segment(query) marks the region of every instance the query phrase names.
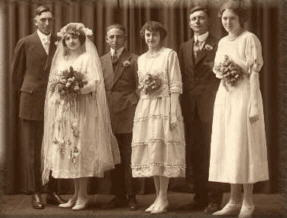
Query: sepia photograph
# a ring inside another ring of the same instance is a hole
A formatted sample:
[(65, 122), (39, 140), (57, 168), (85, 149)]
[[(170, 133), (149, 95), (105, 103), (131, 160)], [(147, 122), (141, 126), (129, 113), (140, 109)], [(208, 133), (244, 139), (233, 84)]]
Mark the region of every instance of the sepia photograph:
[(147, 217), (189, 217), (196, 218), (229, 217), (250, 218), (287, 217), (287, 4), (287, 0), (0, 0), (0, 217)]

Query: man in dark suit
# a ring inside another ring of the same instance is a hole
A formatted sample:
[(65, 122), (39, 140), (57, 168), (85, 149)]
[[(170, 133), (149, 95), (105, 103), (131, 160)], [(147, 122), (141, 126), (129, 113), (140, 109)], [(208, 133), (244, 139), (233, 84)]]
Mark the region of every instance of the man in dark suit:
[[(49, 8), (45, 6), (39, 6), (35, 11), (34, 18), (34, 22), (37, 29), (34, 33), (20, 39), (16, 45), (11, 74), (13, 88), (15, 100), (18, 104), (19, 113), (20, 139), (19, 145), (21, 166), (20, 173), (26, 187), (26, 191), (32, 193), (32, 206), (36, 209), (44, 209), (44, 204), (40, 195), (42, 187), (41, 176), (41, 148), (43, 132), (44, 104), (46, 91), (50, 68), (52, 58), (56, 48), (55, 44), (56, 38), (51, 32), (53, 17)], [(56, 204), (65, 203), (55, 192), (55, 182), (53, 179), (48, 186), (47, 203)]]
[(133, 121), (136, 105), (138, 101), (137, 88), (137, 56), (129, 52), (124, 46), (126, 35), (125, 28), (121, 25), (115, 24), (107, 27), (106, 36), (106, 41), (110, 48), (108, 53), (101, 57), (104, 78), (112, 125), (113, 131), (117, 139), (119, 146), (121, 158), (121, 164), (117, 165), (115, 170), (113, 170), (111, 174), (112, 184), (112, 191), (115, 195), (115, 197), (105, 208), (113, 208), (125, 206), (129, 206), (130, 210), (135, 210), (137, 206), (135, 195), (135, 179), (132, 178), (131, 165), (131, 145)]
[(192, 180), (195, 195), (194, 200), (191, 204), (185, 205), (186, 209), (196, 210), (205, 209), (205, 212), (211, 213), (219, 209), (222, 198), (222, 193), (214, 184), (208, 183), (210, 144), (213, 108), (215, 97), (219, 82), (212, 71), (218, 40), (209, 33), (208, 28), (208, 10), (205, 6), (197, 5), (190, 9), (189, 18), (189, 24), (194, 34), (193, 38), (182, 44), (179, 53), (179, 58), (183, 82), (183, 89), (182, 104), (186, 133), (186, 142), (187, 178), (188, 181)]

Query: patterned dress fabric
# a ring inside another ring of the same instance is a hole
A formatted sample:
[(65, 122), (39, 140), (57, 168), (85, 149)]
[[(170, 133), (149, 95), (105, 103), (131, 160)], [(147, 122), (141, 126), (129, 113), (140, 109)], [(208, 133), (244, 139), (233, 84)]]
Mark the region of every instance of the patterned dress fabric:
[(154, 55), (150, 55), (146, 52), (138, 58), (138, 71), (139, 83), (141, 84), (147, 74), (155, 75), (161, 79), (161, 85), (159, 89), (150, 94), (145, 94), (142, 89), (140, 93), (140, 99), (137, 106), (134, 119), (132, 146), (132, 171), (133, 177), (148, 177), (155, 176), (178, 177), (185, 177), (185, 148), (184, 129), (182, 115), (179, 101), (178, 99), (176, 114), (178, 122), (174, 129), (170, 129), (171, 109), (171, 93), (182, 94), (182, 82), (178, 59), (176, 52), (168, 48), (163, 47)]

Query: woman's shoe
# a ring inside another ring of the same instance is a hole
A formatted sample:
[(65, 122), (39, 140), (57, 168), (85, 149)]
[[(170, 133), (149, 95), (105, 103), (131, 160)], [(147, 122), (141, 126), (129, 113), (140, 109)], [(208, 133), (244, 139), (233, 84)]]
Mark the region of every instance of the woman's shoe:
[(254, 204), (253, 206), (248, 206), (242, 205), (240, 212), (238, 217), (241, 218), (248, 218), (252, 217), (252, 215), (255, 209), (255, 208)]
[(68, 200), (68, 202), (61, 204), (58, 205), (59, 207), (64, 208), (69, 208), (74, 206), (76, 202), (76, 201), (77, 200), (72, 198)]
[(153, 209), (155, 205), (155, 202), (149, 206), (145, 211), (147, 213), (151, 212)]
[(153, 214), (158, 214), (167, 212), (168, 208), (168, 204), (167, 202), (164, 206), (155, 208), (155, 205), (153, 208), (150, 213)]
[(72, 210), (76, 210), (74, 211), (86, 209), (88, 205), (88, 199), (83, 199), (85, 200), (77, 200), (76, 204), (72, 207)]
[(144, 211), (147, 213), (151, 212), (154, 208), (158, 199), (156, 197), (155, 201)]
[(225, 215), (237, 215), (239, 213), (241, 206), (241, 204), (239, 203), (227, 203), (222, 209), (213, 213), (212, 215), (220, 216)]

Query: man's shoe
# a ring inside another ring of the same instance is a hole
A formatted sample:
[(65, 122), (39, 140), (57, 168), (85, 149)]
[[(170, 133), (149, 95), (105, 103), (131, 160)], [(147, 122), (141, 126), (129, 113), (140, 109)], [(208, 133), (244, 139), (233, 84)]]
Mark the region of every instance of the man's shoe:
[(137, 207), (137, 202), (135, 197), (130, 197), (128, 200), (128, 206), (130, 210), (137, 210), (138, 206)]
[(220, 204), (215, 202), (210, 202), (212, 203), (209, 203), (207, 207), (204, 209), (204, 213), (211, 214), (219, 210), (220, 210)]
[(181, 210), (197, 211), (202, 210), (207, 206), (207, 202), (204, 202), (195, 201), (191, 202), (191, 203), (180, 206), (176, 209)]
[(63, 204), (67, 202), (59, 196), (59, 195), (54, 192), (52, 193), (48, 193), (46, 197), (46, 202), (47, 204), (56, 205)]
[(128, 206), (128, 202), (126, 198), (124, 198), (114, 197), (112, 200), (103, 206), (103, 209), (108, 209), (119, 208)]
[(45, 207), (42, 201), (41, 196), (40, 194), (36, 193), (32, 195), (32, 199), (31, 203), (33, 208), (36, 209), (44, 209)]

